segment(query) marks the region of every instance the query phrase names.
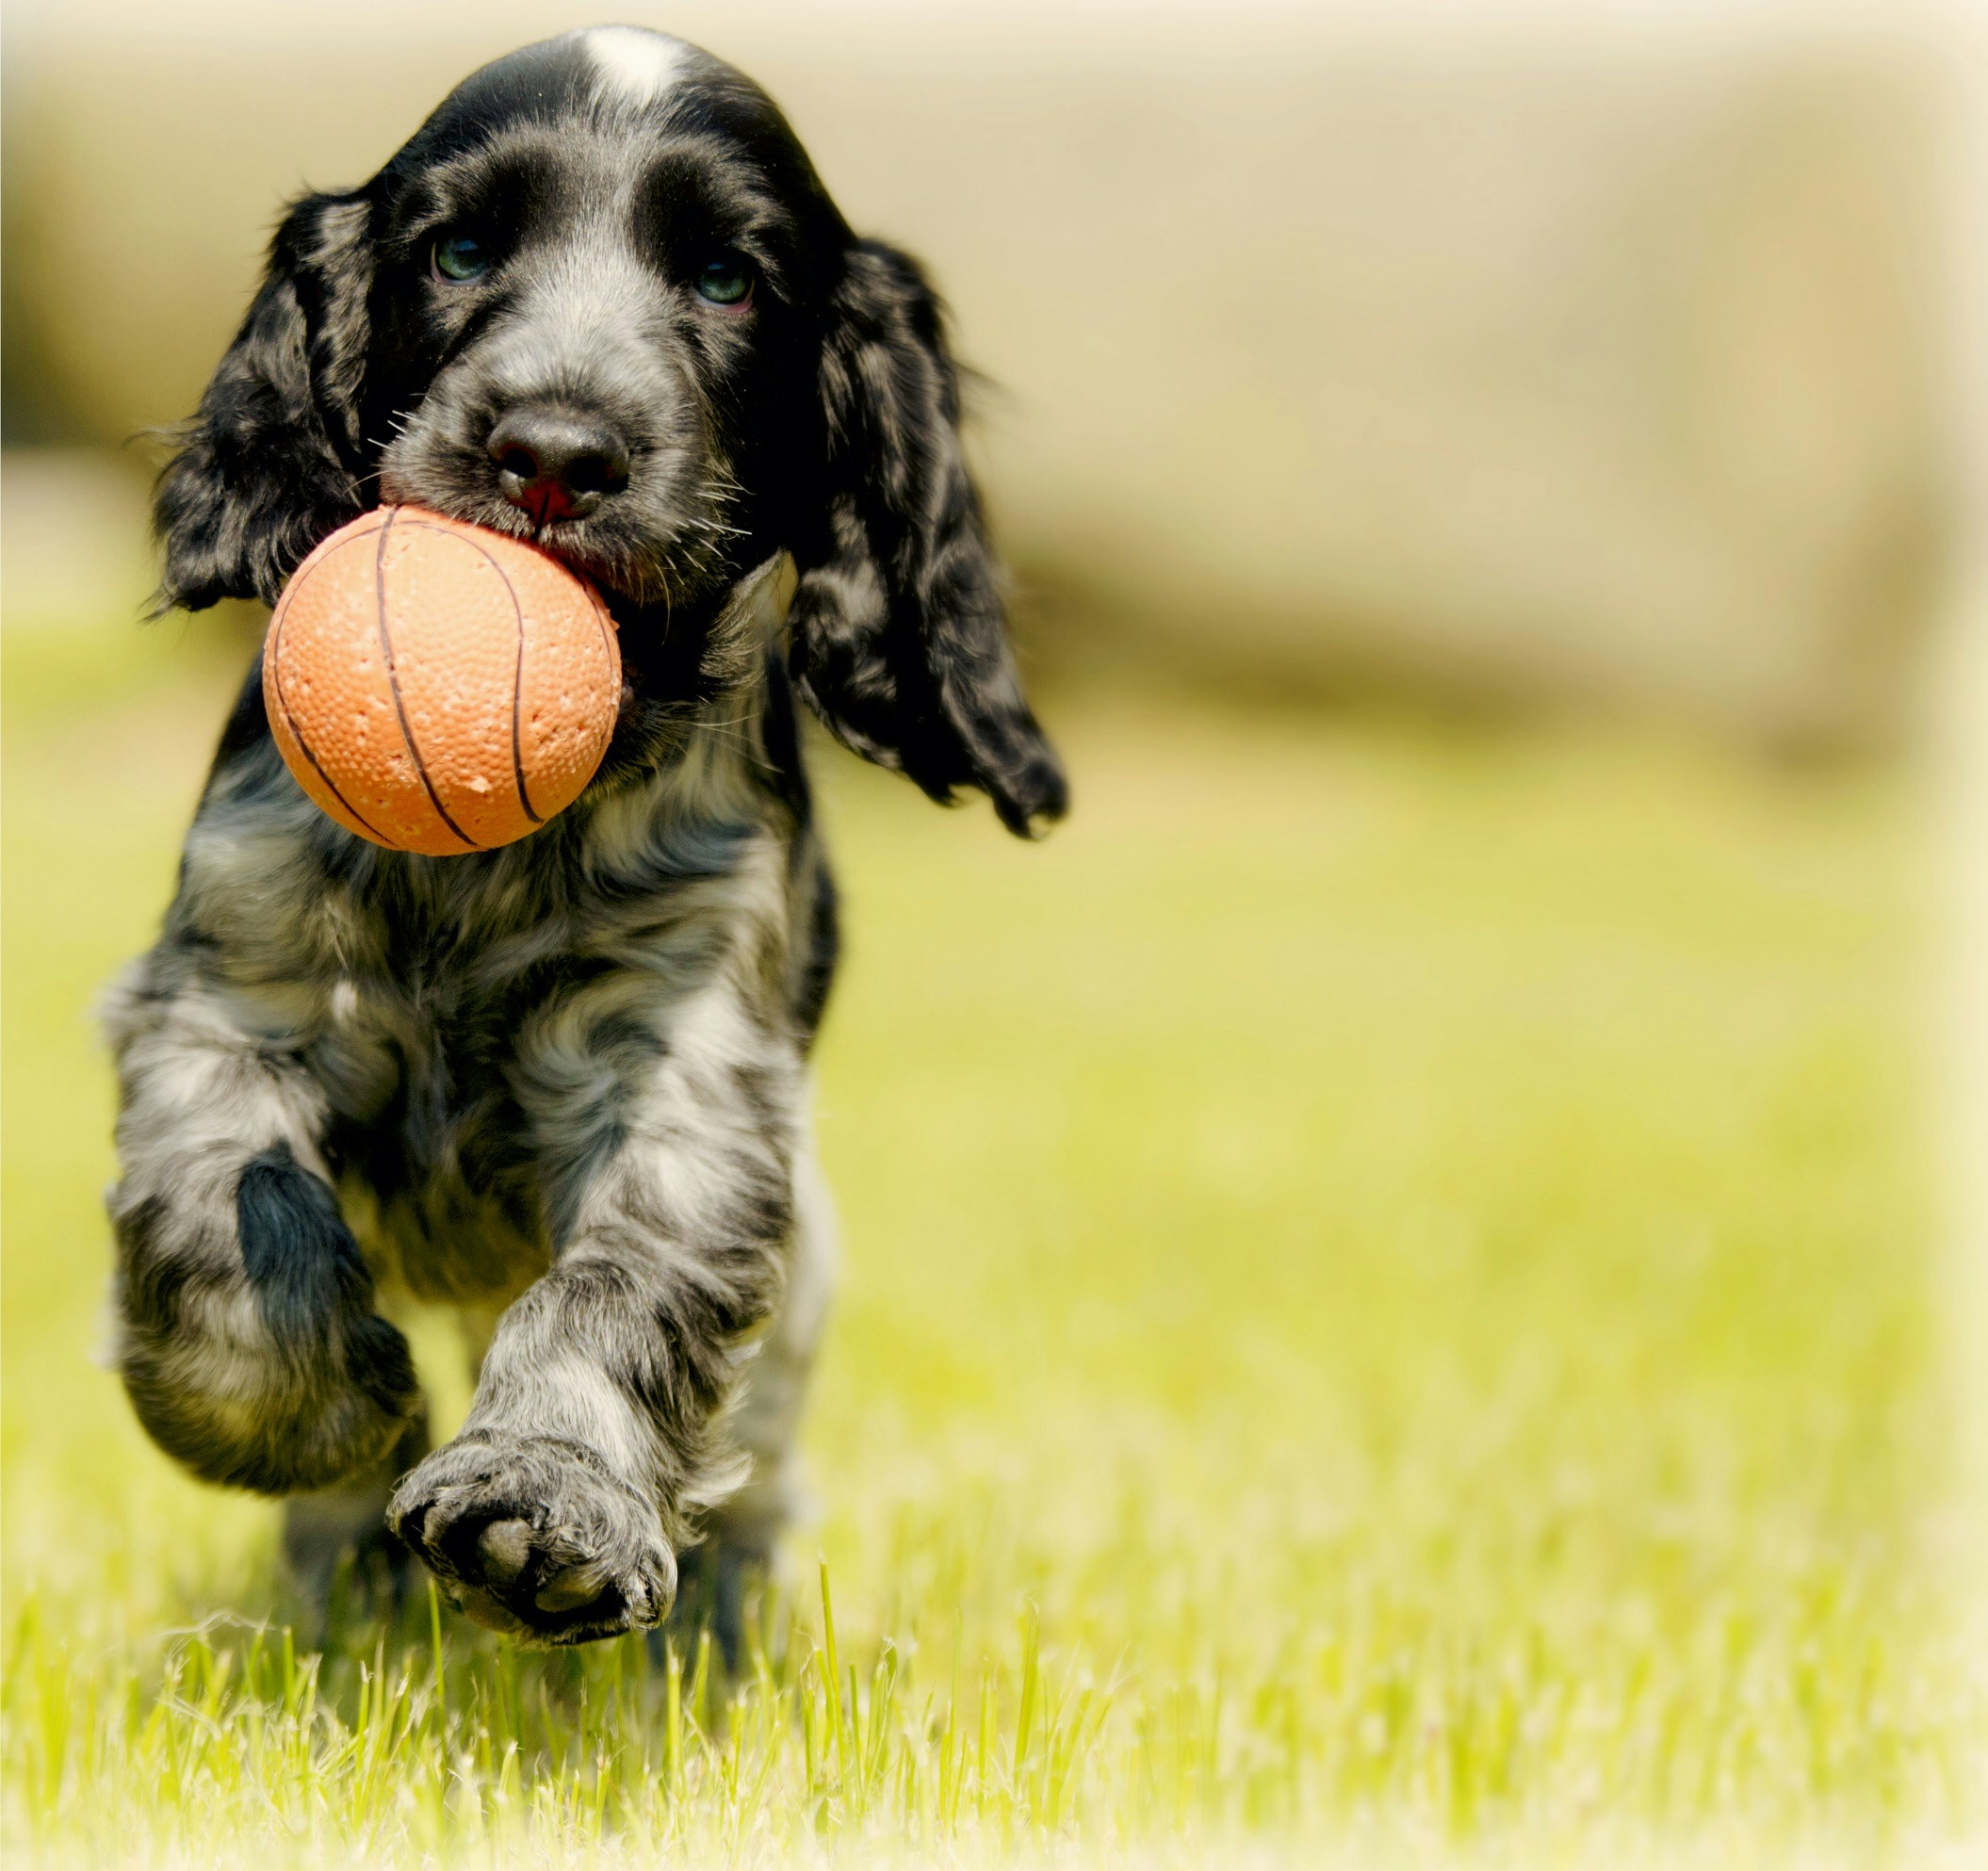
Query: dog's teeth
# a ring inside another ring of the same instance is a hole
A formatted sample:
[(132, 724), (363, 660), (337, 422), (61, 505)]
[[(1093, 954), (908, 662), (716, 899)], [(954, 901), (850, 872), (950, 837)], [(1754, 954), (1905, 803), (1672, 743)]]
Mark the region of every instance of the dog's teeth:
[(574, 1567), (554, 1575), (536, 1593), (535, 1603), (541, 1611), (556, 1614), (574, 1610), (593, 1601), (599, 1593), (605, 1577), (597, 1566)]
[(514, 1582), (524, 1569), (530, 1555), (530, 1529), (525, 1521), (513, 1519), (492, 1523), (484, 1528), (478, 1541), (479, 1556), (487, 1576), (497, 1584), (507, 1586)]

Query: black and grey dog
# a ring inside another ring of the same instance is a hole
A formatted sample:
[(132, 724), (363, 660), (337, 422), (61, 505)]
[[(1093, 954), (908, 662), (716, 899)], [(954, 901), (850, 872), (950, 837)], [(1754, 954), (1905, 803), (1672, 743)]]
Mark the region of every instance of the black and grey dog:
[[(277, 757), (253, 672), (219, 746), (160, 941), (120, 984), (109, 1015), (122, 1092), (115, 1220), (120, 1369), (148, 1433), (202, 1477), (290, 1498), (285, 1544), (305, 1572), (383, 1521), (478, 1620), (537, 1642), (576, 1643), (660, 1620), (688, 1547), (728, 1566), (764, 1556), (793, 1489), (792, 1440), (833, 1251), (808, 1140), (807, 1057), (836, 957), (836, 906), (797, 751), (796, 695), (846, 744), (940, 798), (977, 787), (1017, 833), (1063, 810), (1062, 773), (1018, 690), (990, 549), (959, 444), (957, 383), (933, 291), (904, 254), (852, 235), (776, 107), (736, 70), (670, 37), (610, 26), (533, 45), (470, 76), (369, 184), (298, 202), (275, 235), (267, 278), (159, 485), (165, 605), (272, 597), (324, 534), (380, 501), (408, 501), (539, 542), (596, 583), (618, 619), (627, 686), (610, 755), (578, 805), (521, 844), (451, 858), (395, 854), (350, 836), (311, 805)], [(461, 1307), (478, 1354), (474, 1402), (460, 1434), (430, 1454), (406, 1342), (375, 1306), (399, 1290)]]

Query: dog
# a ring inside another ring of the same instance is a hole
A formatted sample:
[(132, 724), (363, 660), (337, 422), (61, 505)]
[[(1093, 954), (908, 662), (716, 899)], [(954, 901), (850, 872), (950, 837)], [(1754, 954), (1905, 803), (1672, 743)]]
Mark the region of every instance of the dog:
[[(673, 37), (615, 25), (544, 41), (472, 73), (365, 187), (297, 200), (276, 231), (261, 287), (159, 480), (160, 610), (274, 597), (317, 542), (372, 505), (407, 502), (534, 542), (595, 584), (617, 622), (626, 682), (603, 767), (576, 805), (519, 844), (447, 858), (397, 854), (350, 835), (311, 805), (278, 757), (253, 668), (220, 738), (159, 939), (115, 988), (106, 1017), (121, 1088), (114, 1223), (116, 1363), (144, 1430), (199, 1477), (287, 1498), (284, 1547), (301, 1576), (328, 1577), (334, 1554), (376, 1536), (401, 1542), (471, 1619), (529, 1643), (568, 1645), (658, 1624), (677, 1592), (679, 1557), (730, 1592), (767, 1557), (796, 1494), (795, 1426), (829, 1288), (832, 1226), (809, 1144), (808, 1060), (837, 959), (837, 901), (801, 757), (798, 711), (942, 803), (975, 788), (1018, 835), (1063, 814), (1067, 782), (1017, 680), (997, 565), (960, 444), (960, 389), (938, 300), (912, 258), (851, 232), (775, 105), (739, 71)], [(474, 1400), (458, 1435), (432, 1450), (406, 1340), (379, 1309), (401, 1293), (459, 1307), (474, 1347)]]

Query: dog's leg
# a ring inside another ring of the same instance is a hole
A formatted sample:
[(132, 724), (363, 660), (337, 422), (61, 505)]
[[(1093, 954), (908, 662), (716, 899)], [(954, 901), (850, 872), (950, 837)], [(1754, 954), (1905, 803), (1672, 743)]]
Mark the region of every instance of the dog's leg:
[(156, 956), (142, 963), (108, 1010), (123, 1094), (117, 1136), (123, 1175), (108, 1199), (118, 1245), (116, 1299), (121, 1373), (141, 1423), (158, 1444), (204, 1478), (275, 1494), (324, 1489), (383, 1459), (419, 1407), (406, 1341), (374, 1310), (372, 1281), (322, 1169), (325, 1097), (293, 1052), (242, 1030), (220, 996), (196, 985), (163, 985)]
[(367, 1471), (333, 1488), (293, 1494), (285, 1501), (282, 1539), (285, 1561), (291, 1579), (321, 1626), (327, 1615), (339, 1571), (349, 1561), (355, 1586), (368, 1601), (397, 1602), (403, 1593), (412, 1556), (385, 1524), (385, 1509), (398, 1480), (427, 1454), (430, 1446), (425, 1414), (411, 1421), (386, 1456)]
[(803, 1147), (795, 1157), (793, 1234), (788, 1277), (779, 1310), (744, 1371), (736, 1404), (724, 1422), (729, 1441), (752, 1462), (749, 1477), (709, 1517), (703, 1540), (680, 1556), (679, 1598), (671, 1621), (692, 1642), (698, 1624), (709, 1624), (728, 1669), (736, 1672), (742, 1646), (744, 1598), (751, 1584), (767, 1571), (780, 1533), (807, 1508), (807, 1495), (798, 1444), (799, 1425), (815, 1353), (826, 1320), (837, 1261), (837, 1232), (832, 1200), (811, 1147)]
[(712, 1431), (739, 1371), (741, 1341), (765, 1321), (778, 1299), (792, 1213), (792, 1166), (801, 1067), (792, 1039), (754, 1018), (749, 987), (724, 977), (674, 1006), (637, 1042), (624, 982), (604, 984), (596, 1012), (584, 991), (521, 1037), (516, 1082), (543, 1148), (556, 1262), (497, 1322), (462, 1433), (418, 1466), (396, 1493), (389, 1521), (478, 1620), (537, 1641), (569, 1644), (658, 1622), (675, 1593), (675, 1551), (692, 1539), (695, 1514), (735, 1485), (741, 1463)]

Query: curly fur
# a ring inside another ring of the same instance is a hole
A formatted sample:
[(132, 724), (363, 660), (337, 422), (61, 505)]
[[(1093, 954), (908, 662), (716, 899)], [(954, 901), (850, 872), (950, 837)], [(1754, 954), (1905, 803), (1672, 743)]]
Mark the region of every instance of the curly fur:
[[(958, 391), (936, 298), (910, 259), (851, 234), (775, 107), (740, 73), (676, 40), (615, 27), (534, 45), (472, 75), (363, 188), (298, 202), (274, 238), (266, 279), (161, 480), (162, 607), (273, 596), (318, 539), (379, 498), (404, 499), (537, 539), (597, 582), (618, 618), (627, 686), (609, 759), (577, 805), (524, 843), (459, 858), (407, 856), (355, 839), (311, 807), (277, 757), (252, 669), (202, 797), (160, 941), (126, 973), (108, 1012), (122, 1090), (115, 1219), (122, 1370), (141, 1422), (165, 1449), (207, 1479), (300, 1498), (292, 1556), (317, 1527), (349, 1539), (379, 1507), (383, 1473), (423, 1450), (422, 1407), (402, 1337), (376, 1308), (383, 1290), (453, 1301), (490, 1325), (466, 1424), (399, 1481), (386, 1519), (474, 1617), (533, 1641), (576, 1642), (659, 1619), (708, 1513), (734, 1554), (763, 1555), (791, 1496), (793, 1426), (826, 1292), (830, 1232), (807, 1149), (806, 1059), (835, 967), (836, 903), (799, 754), (796, 694), (847, 744), (942, 798), (978, 787), (1018, 833), (1063, 810), (1062, 773), (1021, 696), (1004, 636), (997, 574), (958, 442)], [(627, 445), (627, 484), (585, 512), (538, 518), (507, 498), (487, 443), (508, 412), (552, 409), (609, 428)], [(757, 284), (743, 314), (699, 301), (693, 279), (714, 249), (744, 256)], [(456, 284), (428, 263), (440, 230), (467, 226), (494, 257), (486, 277)]]

